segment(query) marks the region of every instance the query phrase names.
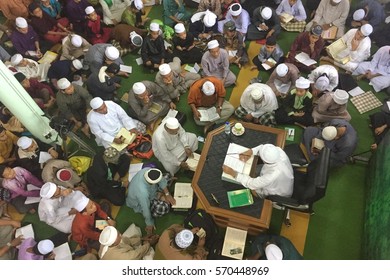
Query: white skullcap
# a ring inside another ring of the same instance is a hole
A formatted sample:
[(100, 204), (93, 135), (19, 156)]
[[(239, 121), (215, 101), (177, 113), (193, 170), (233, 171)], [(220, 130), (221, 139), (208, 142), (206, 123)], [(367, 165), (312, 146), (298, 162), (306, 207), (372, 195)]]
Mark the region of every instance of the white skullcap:
[(147, 182), (152, 185), (156, 184), (160, 182), (162, 178), (162, 173), (159, 169), (153, 168), (151, 168), (144, 173), (144, 177)]
[(337, 4), (341, 2), (341, 0), (332, 0), (333, 2)]
[(171, 68), (169, 64), (163, 63), (165, 64), (161, 64), (159, 67), (159, 73), (162, 75), (167, 75), (171, 72)]
[(361, 33), (365, 36), (367, 37), (368, 36), (373, 32), (373, 28), (372, 25), (368, 24), (365, 24), (361, 26), (360, 29)]
[(142, 10), (144, 6), (143, 2), (141, 1), (143, 0), (134, 0), (134, 5), (137, 10)]
[(211, 27), (215, 25), (217, 17), (217, 15), (216, 15), (212, 12), (208, 10), (206, 10), (206, 11), (203, 18), (203, 22), (205, 26), (210, 28)]
[(16, 54), (12, 56), (10, 60), (12, 66), (16, 66), (17, 65), (23, 60), (23, 56), (20, 54)]
[(26, 19), (25, 19), (22, 17), (18, 17), (15, 19), (15, 23), (18, 28), (26, 28), (28, 27), (28, 23), (27, 23)]
[(180, 126), (179, 121), (174, 117), (169, 117), (166, 121), (166, 123), (165, 124), (168, 129), (172, 129), (174, 130), (179, 128)]
[(177, 234), (175, 237), (175, 242), (178, 247), (182, 249), (184, 249), (190, 246), (191, 245), (194, 238), (193, 232), (187, 229), (184, 229), (178, 233)]
[(265, 253), (267, 260), (282, 260), (283, 258), (283, 254), (281, 250), (277, 245), (273, 244), (268, 244), (265, 249)]
[(231, 4), (230, 9), (229, 7), (232, 16), (237, 16), (241, 14), (242, 10), (242, 8), (240, 4), (236, 3), (232, 5)]
[(80, 47), (82, 44), (82, 37), (78, 35), (72, 35), (71, 42), (71, 44), (75, 47)]
[(280, 64), (276, 67), (276, 72), (279, 77), (285, 77), (288, 72), (288, 66), (284, 63)]
[(261, 150), (260, 151), (260, 156), (263, 161), (264, 162), (270, 164), (276, 163), (279, 159), (280, 157), (280, 153), (276, 146), (275, 146), (271, 144), (264, 144)]
[(296, 88), (304, 89), (308, 89), (310, 86), (310, 81), (307, 79), (303, 77), (299, 77), (296, 81), (295, 84)]
[(112, 46), (110, 46), (106, 48), (105, 52), (105, 56), (109, 59), (111, 60), (115, 60), (119, 58), (119, 51), (116, 47)]
[(71, 86), (71, 84), (67, 78), (62, 78), (57, 81), (57, 85), (59, 89), (64, 90)]
[(100, 258), (102, 258), (107, 251), (109, 246), (113, 245), (117, 239), (118, 235), (118, 232), (116, 228), (112, 226), (106, 226), (100, 234), (99, 239), (100, 244), (104, 246), (102, 249), (101, 255)]
[(184, 24), (183, 23), (179, 23), (175, 25), (174, 28), (175, 33), (181, 33), (186, 31), (185, 28)]
[(317, 90), (321, 91), (321, 92), (326, 90), (327, 89), (329, 85), (329, 81), (328, 77), (324, 76), (320, 76), (315, 82), (314, 86)]
[(337, 135), (337, 131), (336, 127), (332, 126), (326, 126), (322, 131), (322, 136), (324, 140), (329, 141), (333, 140)]
[(346, 104), (348, 101), (349, 96), (347, 92), (344, 90), (342, 90), (338, 89), (334, 92), (333, 97), (334, 102), (340, 105)]
[(132, 31), (131, 33), (130, 31), (129, 37), (133, 45), (135, 45), (137, 47), (141, 47), (143, 43), (143, 38), (138, 34), (134, 31)]
[(43, 184), (40, 190), (40, 196), (43, 198), (52, 198), (55, 193), (57, 189), (57, 185), (51, 182), (45, 182), (47, 183)]
[(39, 242), (38, 241), (37, 247), (38, 251), (43, 255), (45, 255), (53, 251), (54, 247), (54, 244), (51, 240), (47, 239), (46, 239)]
[(207, 46), (209, 50), (212, 49), (219, 47), (219, 44), (217, 40), (212, 40), (208, 42)]
[(365, 10), (363, 9), (360, 9), (356, 10), (353, 14), (353, 20), (356, 21), (360, 21), (364, 18), (365, 14)]
[(77, 70), (79, 70), (83, 68), (83, 66), (80, 60), (76, 59), (72, 61), (72, 63), (73, 67)]
[(103, 105), (104, 102), (102, 98), (98, 97), (93, 98), (90, 102), (90, 107), (94, 110), (98, 109), (99, 108)]
[(149, 27), (150, 31), (159, 31), (160, 29), (160, 25), (158, 23), (152, 22)]
[(143, 94), (146, 90), (146, 86), (141, 82), (136, 82), (135, 84), (134, 82), (132, 89), (134, 93), (138, 95)]
[(272, 10), (268, 7), (266, 7), (261, 10), (261, 15), (264, 20), (266, 20), (270, 19), (272, 15)]
[(253, 88), (250, 93), (250, 94), (253, 99), (253, 100), (257, 101), (261, 99), (261, 97), (262, 99), (264, 95), (262, 90), (258, 88)]
[(24, 136), (23, 136), (19, 138), (17, 142), (17, 146), (22, 149), (26, 149), (30, 147), (33, 142), (31, 138)]
[(75, 209), (79, 212), (83, 211), (85, 209), (89, 202), (89, 198), (83, 195), (83, 196), (80, 197), (76, 202), (74, 206)]
[(85, 13), (88, 15), (94, 12), (96, 10), (91, 6), (89, 6), (85, 8)]
[(214, 84), (210, 81), (206, 81), (202, 86), (202, 91), (205, 95), (210, 96), (214, 94), (215, 92), (215, 88)]

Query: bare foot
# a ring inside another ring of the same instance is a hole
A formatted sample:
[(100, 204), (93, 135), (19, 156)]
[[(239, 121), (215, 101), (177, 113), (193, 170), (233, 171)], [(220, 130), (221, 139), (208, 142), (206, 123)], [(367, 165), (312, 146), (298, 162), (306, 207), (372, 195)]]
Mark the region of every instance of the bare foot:
[(370, 146), (370, 147), (372, 150), (376, 150), (377, 148), (377, 144), (375, 143)]

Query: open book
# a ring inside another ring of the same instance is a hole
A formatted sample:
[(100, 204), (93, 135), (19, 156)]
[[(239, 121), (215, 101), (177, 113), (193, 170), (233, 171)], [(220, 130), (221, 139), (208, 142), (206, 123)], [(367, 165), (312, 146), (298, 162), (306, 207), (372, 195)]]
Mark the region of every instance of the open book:
[(132, 66), (129, 66), (121, 64), (120, 67), (120, 71), (128, 73), (132, 73)]
[(221, 255), (240, 260), (243, 258), (245, 246), (246, 239), (247, 235), (247, 231), (242, 230), (230, 227), (227, 227), (225, 235), (224, 242)]
[(267, 63), (267, 61), (273, 64), (273, 66), (271, 66), (265, 63), (265, 61), (263, 64), (262, 62), (262, 67), (266, 70), (272, 69), (271, 68), (275, 65), (276, 65), (277, 62), (271, 57), (266, 60)]
[(100, 220), (95, 220), (95, 228), (100, 229), (98, 230), (103, 230), (107, 225), (108, 227), (108, 224), (106, 220), (104, 220), (98, 219)]
[(171, 207), (175, 210), (187, 210), (187, 209), (192, 207), (193, 199), (193, 190), (191, 184), (192, 183), (176, 183), (175, 186), (174, 193), (174, 197), (176, 201), (176, 204)]
[(318, 62), (310, 58), (310, 56), (304, 52), (301, 52), (295, 56), (295, 59), (299, 62), (307, 66), (309, 66), (313, 65), (317, 63)]
[(58, 246), (53, 249), (53, 253), (55, 254), (55, 260), (72, 260), (72, 254), (68, 243), (63, 243), (62, 245)]
[[(30, 204), (39, 203), (41, 199), (41, 197), (27, 197), (24, 203), (25, 204)], [(27, 190), (30, 191), (35, 190), (39, 190), (41, 189), (31, 184), (27, 184)]]
[(15, 238), (16, 238), (22, 235), (24, 239), (31, 238), (35, 238), (34, 230), (33, 229), (32, 224), (29, 224), (27, 225), (16, 229), (15, 234)]
[(323, 31), (321, 35), (324, 40), (332, 40), (336, 38), (337, 30), (338, 32), (338, 28), (337, 26), (333, 26), (328, 29)]
[(151, 106), (148, 110), (155, 114), (159, 113), (161, 111), (162, 107), (161, 105), (155, 102), (153, 102)]
[(216, 108), (214, 106), (207, 109), (198, 109), (198, 110), (200, 113), (201, 114), (200, 121), (205, 122), (212, 122), (217, 120), (220, 119), (220, 115), (217, 113)]
[(329, 56), (331, 56), (335, 61), (340, 63), (342, 64), (346, 64), (350, 59), (349, 54), (349, 50), (345, 42), (340, 38), (325, 48)]
[[(252, 168), (254, 158), (254, 154), (245, 162), (240, 160), (239, 158), (239, 154), (244, 152), (249, 149), (245, 147), (234, 143), (230, 143), (227, 152), (224, 162), (224, 165), (226, 165), (230, 167), (237, 172), (249, 175)], [(222, 174), (222, 180), (234, 183), (239, 184), (234, 177), (224, 172)]]
[(188, 64), (186, 64), (186, 66), (184, 67), (184, 71), (185, 70), (192, 73), (198, 73), (200, 69), (200, 67), (196, 62), (193, 67)]
[(54, 52), (50, 51), (46, 51), (42, 58), (39, 61), (38, 59), (38, 63), (42, 64), (44, 63), (48, 63), (50, 64), (57, 59), (58, 54)]
[(121, 129), (116, 136), (116, 138), (124, 137), (124, 142), (121, 144), (111, 143), (111, 146), (116, 149), (116, 150), (121, 151), (127, 147), (127, 146), (133, 142), (136, 137), (136, 133), (132, 133), (125, 128), (122, 127)]
[(294, 16), (290, 14), (286, 13), (282, 13), (280, 16), (280, 19), (282, 23), (287, 23), (294, 19)]
[(168, 113), (161, 122), (162, 124), (166, 122), (167, 119), (173, 117), (173, 118), (176, 117), (176, 116), (178, 112), (177, 110), (171, 109), (168, 112)]
[(189, 170), (194, 171), (195, 173), (198, 163), (199, 163), (200, 155), (196, 153), (193, 153), (193, 157), (191, 157), (187, 158), (186, 163), (188, 164)]

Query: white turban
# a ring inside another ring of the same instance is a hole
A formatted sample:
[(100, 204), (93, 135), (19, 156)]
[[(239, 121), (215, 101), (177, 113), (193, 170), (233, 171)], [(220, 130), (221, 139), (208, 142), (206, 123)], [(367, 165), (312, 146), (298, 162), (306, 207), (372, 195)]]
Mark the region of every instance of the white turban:
[(170, 129), (174, 130), (179, 128), (180, 126), (179, 121), (174, 117), (170, 117), (166, 120), (165, 124), (168, 129)]
[(329, 85), (329, 81), (328, 77), (324, 76), (321, 76), (316, 80), (314, 85), (317, 90), (321, 91), (321, 92), (326, 90), (327, 89)]
[(205, 26), (210, 28), (211, 27), (215, 25), (217, 17), (217, 15), (216, 15), (212, 12), (208, 10), (206, 10), (206, 11), (203, 18), (203, 22)]
[(361, 26), (360, 29), (361, 33), (365, 36), (367, 37), (368, 36), (373, 32), (373, 28), (372, 25), (368, 24), (365, 24)]
[(348, 93), (344, 90), (342, 90), (338, 89), (334, 92), (333, 97), (334, 102), (340, 105), (346, 104), (348, 101), (349, 97)]
[(84, 195), (82, 195), (79, 200), (77, 200), (74, 206), (75, 209), (79, 212), (83, 211), (85, 209), (89, 202), (89, 198)]
[(89, 6), (85, 8), (85, 13), (88, 15), (94, 12), (96, 10), (91, 6)]
[(76, 59), (72, 61), (72, 63), (73, 67), (77, 70), (79, 70), (83, 68), (83, 66), (80, 60)]
[(171, 68), (169, 64), (163, 63), (165, 64), (161, 64), (159, 67), (159, 73), (162, 75), (167, 75), (171, 72)]
[(337, 135), (337, 131), (336, 127), (332, 126), (326, 126), (322, 131), (322, 136), (324, 140), (329, 141), (333, 140)]
[(152, 22), (149, 27), (150, 31), (159, 31), (160, 29), (160, 27), (158, 23)]
[(134, 83), (134, 84), (132, 88), (133, 92), (138, 95), (143, 94), (146, 90), (146, 86), (141, 82), (138, 82)]
[(137, 47), (141, 47), (143, 42), (143, 38), (138, 34), (134, 31), (132, 31), (131, 33), (130, 31), (129, 37), (131, 41), (131, 43)]
[(179, 23), (175, 25), (174, 28), (175, 33), (182, 33), (186, 31), (185, 28), (184, 24), (183, 23)]
[(215, 92), (215, 88), (214, 84), (210, 81), (206, 81), (202, 86), (202, 91), (205, 95), (210, 96), (214, 94)]
[(27, 23), (26, 19), (25, 19), (22, 17), (18, 17), (15, 19), (15, 23), (18, 28), (26, 28), (28, 27), (28, 23)]
[(119, 51), (116, 47), (112, 46), (110, 46), (105, 49), (105, 55), (108, 59), (113, 60), (115, 60), (119, 58)]
[(152, 185), (156, 184), (160, 182), (162, 178), (162, 173), (159, 169), (153, 168), (151, 168), (144, 173), (144, 177), (147, 182)]
[(262, 99), (264, 95), (262, 90), (258, 88), (255, 88), (251, 90), (250, 94), (253, 100), (257, 101), (261, 99), (261, 97)]
[(62, 78), (57, 81), (57, 85), (59, 89), (64, 90), (71, 86), (71, 84), (67, 78)]
[(272, 15), (272, 10), (268, 7), (266, 7), (261, 10), (261, 15), (264, 20), (266, 20), (270, 19)]
[(284, 63), (280, 64), (276, 67), (276, 72), (279, 77), (285, 77), (288, 72), (288, 66)]
[(353, 20), (355, 21), (359, 21), (363, 20), (363, 19), (365, 15), (365, 10), (363, 9), (360, 9), (356, 10), (353, 14)]
[(46, 239), (39, 242), (38, 241), (37, 247), (38, 251), (43, 255), (45, 255), (53, 251), (54, 247), (54, 244), (51, 240), (47, 239)]
[(333, 2), (337, 4), (341, 2), (341, 0), (332, 0)]
[(183, 229), (183, 230), (176, 234), (175, 238), (175, 242), (176, 244), (179, 248), (184, 249), (190, 246), (191, 245), (194, 238), (193, 232), (187, 229)]
[(231, 4), (230, 9), (229, 7), (232, 16), (237, 16), (241, 14), (242, 10), (242, 8), (240, 4), (236, 3), (232, 5)]
[(43, 198), (52, 198), (55, 193), (57, 189), (57, 185), (51, 182), (45, 182), (47, 183), (43, 184), (40, 190), (40, 196)]
[(101, 253), (100, 258), (102, 258), (107, 251), (110, 246), (114, 244), (117, 239), (118, 235), (118, 232), (116, 228), (112, 226), (106, 226), (100, 234), (99, 239), (100, 244), (104, 246)]
[(90, 105), (93, 110), (95, 110), (101, 107), (102, 106), (104, 102), (102, 98), (98, 97), (93, 98), (90, 102)]
[(143, 2), (141, 1), (143, 0), (134, 0), (134, 5), (137, 10), (142, 10), (144, 6)]
[(78, 35), (72, 35), (71, 42), (71, 44), (75, 47), (80, 47), (82, 44), (82, 37)]
[(23, 56), (20, 54), (16, 54), (12, 56), (10, 60), (12, 66), (16, 66), (17, 65), (23, 60)]
[(265, 253), (267, 260), (282, 260), (283, 258), (283, 254), (281, 250), (277, 245), (273, 244), (268, 244), (265, 249)]
[(264, 144), (261, 150), (260, 151), (260, 156), (262, 160), (266, 163), (271, 164), (275, 163), (279, 160), (280, 156), (280, 153), (277, 147), (271, 144)]
[(22, 149), (24, 150), (25, 149), (29, 148), (33, 142), (34, 141), (30, 138), (25, 136), (23, 136), (19, 138), (17, 142), (17, 146)]
[(209, 50), (212, 49), (219, 47), (219, 44), (217, 40), (212, 40), (208, 42), (207, 46)]
[(307, 79), (303, 77), (299, 77), (296, 81), (295, 84), (296, 88), (304, 89), (308, 89), (310, 86), (310, 81)]

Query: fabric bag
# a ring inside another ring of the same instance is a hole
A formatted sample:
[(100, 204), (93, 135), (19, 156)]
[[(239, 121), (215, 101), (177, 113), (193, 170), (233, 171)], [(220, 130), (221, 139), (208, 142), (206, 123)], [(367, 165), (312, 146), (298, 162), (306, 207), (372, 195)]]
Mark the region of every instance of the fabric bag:
[(68, 159), (68, 160), (73, 168), (79, 176), (86, 172), (89, 167), (90, 167), (92, 160), (90, 157), (82, 156), (74, 156)]
[(152, 143), (151, 136), (147, 134), (141, 135), (142, 134), (138, 135), (137, 135), (135, 139), (132, 143), (128, 145), (127, 149), (129, 153), (138, 158), (143, 159), (149, 159), (153, 156)]

